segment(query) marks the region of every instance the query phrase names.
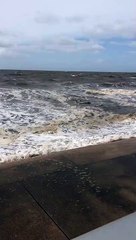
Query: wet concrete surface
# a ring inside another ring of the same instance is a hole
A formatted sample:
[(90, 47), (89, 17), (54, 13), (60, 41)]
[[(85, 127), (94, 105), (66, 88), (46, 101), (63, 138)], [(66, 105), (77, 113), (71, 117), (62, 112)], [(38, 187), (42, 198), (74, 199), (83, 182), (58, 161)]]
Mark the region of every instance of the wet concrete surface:
[(23, 239), (46, 239), (55, 240), (71, 239), (119, 218), (136, 211), (136, 139), (130, 139), (92, 147), (69, 151), (51, 155), (47, 157), (36, 158), (35, 160), (19, 164), (15, 164), (0, 168), (0, 235), (2, 240)]
[(29, 239), (34, 240), (52, 240), (52, 239), (56, 240), (60, 239), (61, 240), (66, 240), (68, 239), (56, 225), (51, 219), (40, 207), (35, 201), (28, 193), (20, 183), (16, 183), (12, 184), (7, 184), (0, 187), (0, 240), (25, 240)]

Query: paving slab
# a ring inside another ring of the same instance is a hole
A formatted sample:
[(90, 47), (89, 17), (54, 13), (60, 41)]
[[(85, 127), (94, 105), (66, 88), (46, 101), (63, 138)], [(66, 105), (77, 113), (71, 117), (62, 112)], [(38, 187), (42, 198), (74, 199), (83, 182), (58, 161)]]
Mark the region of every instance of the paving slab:
[(20, 183), (16, 183), (12, 184), (7, 184), (0, 187), (0, 239), (3, 240), (29, 240), (27, 239), (34, 240), (66, 240), (68, 239), (54, 223), (45, 213), (38, 205), (34, 200), (27, 192)]

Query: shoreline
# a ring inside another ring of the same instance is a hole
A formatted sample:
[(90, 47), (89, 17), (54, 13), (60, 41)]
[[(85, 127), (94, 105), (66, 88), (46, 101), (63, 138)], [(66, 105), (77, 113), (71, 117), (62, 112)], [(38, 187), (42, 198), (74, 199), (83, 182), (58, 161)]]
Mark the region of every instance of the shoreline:
[(124, 121), (119, 124), (109, 124), (106, 126), (96, 128), (88, 129), (83, 128), (82, 131), (73, 132), (73, 133), (69, 132), (65, 133), (61, 131), (55, 132), (37, 132), (33, 133), (29, 132), (25, 135), (20, 136), (16, 141), (6, 146), (1, 146), (0, 151), (0, 165), (10, 161), (25, 161), (23, 160), (32, 156), (43, 156), (48, 155), (54, 152), (58, 152), (76, 149), (84, 147), (93, 146), (101, 144), (119, 140), (123, 139), (136, 138), (136, 124), (135, 120), (132, 121)]
[[(60, 156), (65, 157), (69, 159), (72, 157), (74, 162), (78, 161), (78, 165), (81, 162), (81, 164), (83, 164), (88, 163), (88, 159), (92, 161), (94, 161), (94, 157), (95, 157), (95, 161), (108, 160), (123, 156), (128, 155), (135, 153), (136, 153), (136, 137), (133, 137), (126, 139), (127, 138), (114, 140), (104, 143), (100, 143), (93, 145), (88, 145), (88, 146), (71, 149), (60, 151), (55, 151), (47, 154), (43, 154), (39, 155), (38, 154), (34, 154), (31, 156), (24, 158), (15, 159), (10, 161), (7, 161), (0, 163), (0, 169), (2, 169), (16, 166), (21, 165), (23, 165), (39, 161), (44, 162), (42, 161), (56, 159), (62, 157)], [(79, 157), (81, 161), (79, 161), (79, 160), (76, 159)], [(83, 160), (85, 155), (86, 160)]]

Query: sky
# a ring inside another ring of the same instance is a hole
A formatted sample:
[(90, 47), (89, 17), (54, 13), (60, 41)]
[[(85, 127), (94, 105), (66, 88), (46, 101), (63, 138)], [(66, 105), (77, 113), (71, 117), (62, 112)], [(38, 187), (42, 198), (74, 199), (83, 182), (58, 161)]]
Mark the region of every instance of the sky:
[(17, 0), (0, 0), (0, 69), (15, 69), (60, 70), (99, 71), (128, 71), (136, 72), (136, 0), (51, 0), (25, 0), (21, 1)]

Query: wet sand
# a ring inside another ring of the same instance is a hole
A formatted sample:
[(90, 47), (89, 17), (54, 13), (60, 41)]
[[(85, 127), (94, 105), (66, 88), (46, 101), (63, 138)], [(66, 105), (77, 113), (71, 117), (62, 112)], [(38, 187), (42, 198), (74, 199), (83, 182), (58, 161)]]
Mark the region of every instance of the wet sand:
[(15, 239), (20, 240), (30, 239), (34, 240), (41, 239), (54, 240), (71, 239), (82, 234), (136, 211), (136, 138), (118, 141), (109, 143), (56, 153), (53, 153), (47, 156), (34, 156), (22, 162), (5, 163), (0, 165), (0, 235), (3, 240)]

